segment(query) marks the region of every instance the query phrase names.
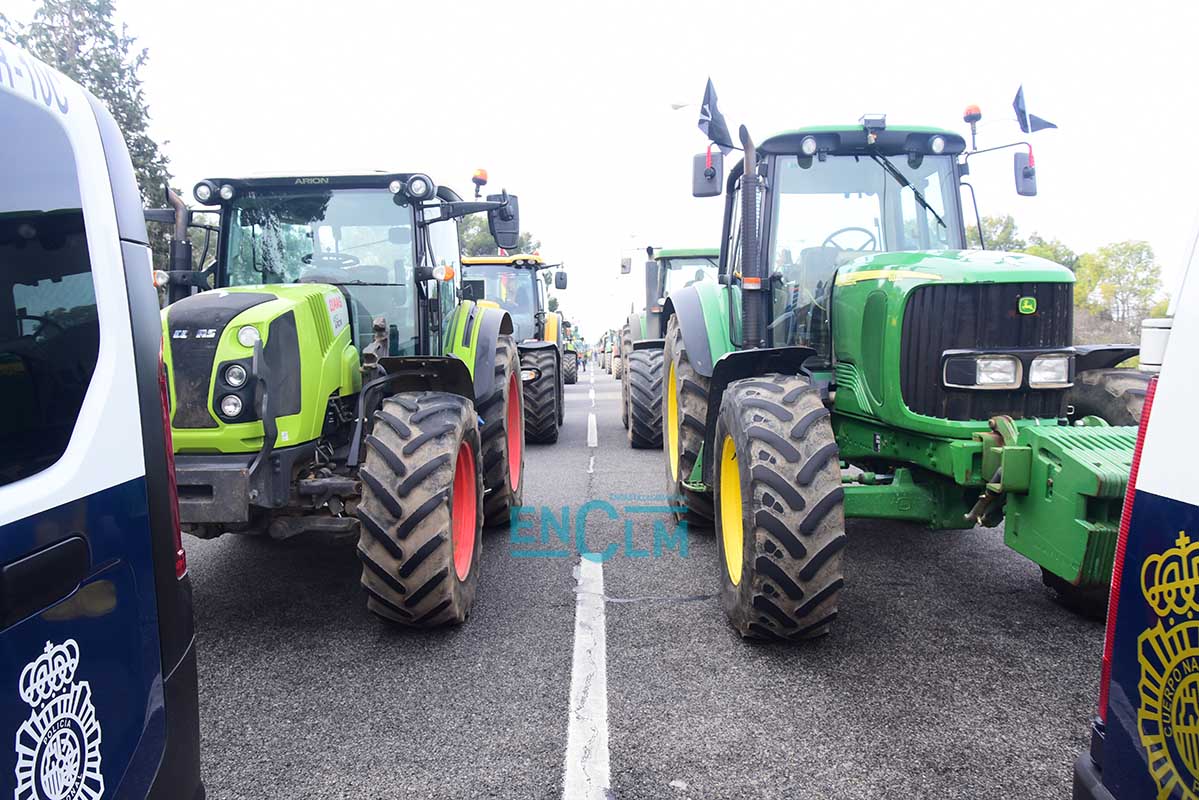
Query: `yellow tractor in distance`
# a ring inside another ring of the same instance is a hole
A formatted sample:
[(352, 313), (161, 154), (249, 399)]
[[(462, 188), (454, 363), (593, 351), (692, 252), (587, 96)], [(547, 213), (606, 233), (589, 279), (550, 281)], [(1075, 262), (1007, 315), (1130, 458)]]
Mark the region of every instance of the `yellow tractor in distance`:
[[(541, 279), (541, 273), (560, 265), (546, 264), (539, 254), (463, 257), (463, 299), (471, 299), (484, 305), (493, 304), (506, 310), (511, 315), (523, 372), (533, 371), (523, 382), (526, 441), (538, 443), (552, 443), (558, 440), (558, 429), (564, 418), (563, 386), (565, 373), (577, 370), (576, 352), (565, 347), (568, 342), (561, 314), (548, 310), (547, 282)], [(567, 285), (567, 274), (558, 269), (553, 276), (555, 289), (564, 290)], [(564, 362), (571, 359), (569, 369)]]

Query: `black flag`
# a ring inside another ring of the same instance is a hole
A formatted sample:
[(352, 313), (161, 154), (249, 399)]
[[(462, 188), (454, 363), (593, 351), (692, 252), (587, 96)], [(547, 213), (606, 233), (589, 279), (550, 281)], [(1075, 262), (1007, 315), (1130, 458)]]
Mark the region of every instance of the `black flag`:
[(716, 144), (725, 155), (729, 154), (734, 147), (726, 121), (717, 106), (717, 96), (712, 82), (709, 77), (706, 87), (700, 111), (698, 123), (699, 128), (712, 142)]
[(1025, 106), (1022, 84), (1014, 99), (1013, 105), (1021, 130), (1026, 134), (1044, 129), (1057, 128), (1057, 125), (1044, 119), (1028, 113)]

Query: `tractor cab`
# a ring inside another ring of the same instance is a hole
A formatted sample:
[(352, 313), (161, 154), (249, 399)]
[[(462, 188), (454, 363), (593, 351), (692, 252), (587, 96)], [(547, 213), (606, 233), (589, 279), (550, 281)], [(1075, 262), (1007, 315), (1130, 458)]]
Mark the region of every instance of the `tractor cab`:
[[(546, 339), (548, 299), (545, 282), (541, 278), (541, 273), (557, 266), (546, 264), (539, 254), (517, 254), (499, 256), (463, 257), (464, 295), (469, 299), (485, 299), (496, 303), (512, 316), (518, 342), (530, 339)], [(567, 288), (566, 272), (558, 271), (555, 275), (555, 287), (561, 290)]]

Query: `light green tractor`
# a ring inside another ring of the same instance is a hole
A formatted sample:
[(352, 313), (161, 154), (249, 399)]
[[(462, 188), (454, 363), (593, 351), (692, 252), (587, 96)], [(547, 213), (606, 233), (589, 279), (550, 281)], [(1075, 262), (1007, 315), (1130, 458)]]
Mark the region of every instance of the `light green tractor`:
[(459, 300), (459, 247), (456, 220), (467, 213), (487, 212), (496, 241), (513, 247), (519, 227), (516, 197), (503, 193), (472, 203), (416, 172), (202, 180), (193, 191), (199, 203), (220, 208), (220, 236), (216, 260), (202, 273), (193, 273), (185, 235), (187, 212), (180, 202), (168, 284), (172, 301), (161, 313), (181, 519), (187, 531), (204, 539), (229, 532), (287, 537), (314, 530), (356, 535), (369, 609), (388, 619), (417, 628), (464, 621), (476, 595), (483, 524), (508, 523), (509, 509), (522, 501), (523, 445), (521, 374), (510, 314)]
[[(960, 135), (936, 128), (887, 126), (884, 118), (865, 117), (860, 125), (808, 127), (773, 136), (757, 147), (742, 127), (743, 157), (723, 181), (719, 152), (697, 155), (693, 183), (696, 196), (725, 195), (719, 280), (674, 290), (664, 304), (663, 397), (667, 484), (696, 516), (713, 518), (717, 534), (722, 605), (742, 636), (793, 641), (824, 634), (839, 612), (846, 517), (904, 520), (942, 530), (1004, 524), (1005, 543), (1041, 566), (1045, 582), (1069, 604), (1100, 614), (1105, 604), (1120, 513), (1147, 375), (1112, 367), (1137, 353), (1133, 346), (1073, 346), (1073, 274), (1063, 266), (1029, 255), (967, 249), (960, 190), (971, 153)], [(1019, 193), (1036, 193), (1029, 146), (1021, 144), (1014, 164)]]

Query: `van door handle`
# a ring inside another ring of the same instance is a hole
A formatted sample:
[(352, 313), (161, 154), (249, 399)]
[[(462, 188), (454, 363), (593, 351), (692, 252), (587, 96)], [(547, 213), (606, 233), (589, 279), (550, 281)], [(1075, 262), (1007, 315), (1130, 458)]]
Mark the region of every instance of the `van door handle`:
[(5, 628), (55, 603), (71, 594), (87, 576), (91, 567), (89, 547), (85, 539), (77, 535), (55, 543), (43, 549), (0, 566), (0, 626)]

